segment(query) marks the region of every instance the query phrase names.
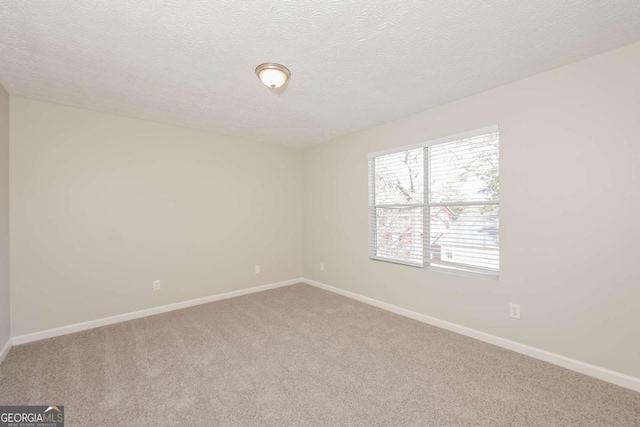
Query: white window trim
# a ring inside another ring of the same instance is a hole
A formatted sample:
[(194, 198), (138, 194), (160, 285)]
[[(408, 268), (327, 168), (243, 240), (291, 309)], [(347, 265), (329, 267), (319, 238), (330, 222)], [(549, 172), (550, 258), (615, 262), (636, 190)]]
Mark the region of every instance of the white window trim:
[(369, 159), (383, 155), (391, 154), (418, 148), (422, 148), (434, 145), (470, 138), (489, 133), (499, 132), (499, 125), (493, 125), (487, 127), (440, 138), (419, 143), (371, 153), (367, 154)]
[[(368, 206), (370, 219), (369, 228), (371, 239), (375, 239), (376, 233), (371, 233), (371, 228), (375, 222), (375, 208), (395, 208), (419, 207), (423, 208), (423, 262), (415, 263), (377, 256), (372, 252), (376, 245), (375, 241), (369, 243), (369, 259), (374, 260), (427, 269), (434, 271), (457, 275), (467, 276), (488, 279), (499, 280), (500, 271), (489, 270), (442, 261), (435, 265), (430, 262), (431, 249), (429, 245), (430, 239), (430, 221), (429, 208), (438, 206), (491, 205), (500, 205), (500, 202), (474, 201), (451, 203), (394, 204), (380, 205), (375, 204), (375, 189), (369, 196)], [(498, 124), (486, 127), (419, 143), (371, 153), (367, 154), (369, 165), (375, 157), (421, 148), (426, 148), (431, 146), (469, 138), (499, 131)], [(427, 152), (425, 152), (424, 168), (427, 173), (424, 173), (424, 193), (426, 197), (429, 193), (429, 172), (427, 168)], [(370, 166), (369, 187), (375, 179), (375, 168)], [(449, 269), (446, 264), (451, 264)]]

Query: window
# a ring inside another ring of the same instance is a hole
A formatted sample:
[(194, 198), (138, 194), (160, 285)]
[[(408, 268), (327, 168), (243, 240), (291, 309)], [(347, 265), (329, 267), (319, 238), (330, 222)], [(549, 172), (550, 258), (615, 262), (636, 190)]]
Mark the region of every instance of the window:
[(423, 267), (435, 267), (497, 277), (499, 272), (499, 132), (497, 126), (392, 151), (369, 154), (369, 196), (371, 237), (370, 258)]

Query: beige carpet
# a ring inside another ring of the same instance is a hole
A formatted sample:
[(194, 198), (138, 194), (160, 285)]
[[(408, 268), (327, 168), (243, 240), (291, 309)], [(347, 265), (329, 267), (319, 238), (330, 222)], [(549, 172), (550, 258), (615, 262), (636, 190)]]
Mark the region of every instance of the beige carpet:
[(295, 285), (15, 347), (0, 368), (0, 404), (65, 405), (66, 426), (299, 426), (312, 425), (375, 426), (469, 426), (640, 426), (640, 394), (518, 354), (386, 312), (307, 285)]

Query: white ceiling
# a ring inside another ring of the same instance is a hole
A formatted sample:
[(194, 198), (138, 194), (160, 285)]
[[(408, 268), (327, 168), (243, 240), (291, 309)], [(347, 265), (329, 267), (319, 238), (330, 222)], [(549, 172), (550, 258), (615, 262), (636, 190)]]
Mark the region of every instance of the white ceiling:
[[(254, 140), (300, 146), (321, 142), (412, 113), (640, 40), (640, 0), (359, 0), (123, 0), (31, 1), (0, 0), (0, 82), (13, 95), (211, 131)], [(279, 62), (290, 68), (293, 77), (283, 91), (273, 92), (260, 84), (253, 69), (262, 62)]]

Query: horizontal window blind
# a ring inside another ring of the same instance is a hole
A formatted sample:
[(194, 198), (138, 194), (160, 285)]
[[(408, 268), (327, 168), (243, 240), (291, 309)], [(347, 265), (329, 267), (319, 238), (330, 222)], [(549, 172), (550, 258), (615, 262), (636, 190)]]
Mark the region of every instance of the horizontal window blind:
[(372, 228), (371, 245), (372, 256), (379, 259), (401, 262), (416, 265), (424, 265), (424, 223), (425, 201), (425, 164), (424, 147), (375, 157), (370, 160), (371, 177), (370, 190), (370, 204), (373, 227)]
[(391, 152), (370, 155), (369, 162), (370, 254), (371, 258), (419, 266), (433, 266), (494, 276), (499, 273), (499, 133), (496, 126), (474, 132)]

